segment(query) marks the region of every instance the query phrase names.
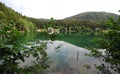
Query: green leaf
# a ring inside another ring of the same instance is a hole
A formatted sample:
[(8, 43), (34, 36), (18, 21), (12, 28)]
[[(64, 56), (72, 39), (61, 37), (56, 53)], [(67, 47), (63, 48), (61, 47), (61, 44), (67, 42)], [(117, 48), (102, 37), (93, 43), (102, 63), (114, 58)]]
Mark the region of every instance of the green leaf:
[(5, 45), (5, 47), (12, 49), (13, 49), (14, 45)]

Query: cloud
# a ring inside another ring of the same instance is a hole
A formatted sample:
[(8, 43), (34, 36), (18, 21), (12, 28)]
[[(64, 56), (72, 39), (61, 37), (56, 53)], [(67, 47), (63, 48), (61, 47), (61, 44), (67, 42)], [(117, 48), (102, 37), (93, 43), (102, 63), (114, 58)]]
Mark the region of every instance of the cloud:
[(6, 3), (4, 4), (7, 5), (9, 7), (10, 7), (16, 11), (18, 11), (18, 12), (22, 13), (22, 11), (26, 9), (26, 5), (24, 4), (24, 0), (19, 0), (21, 1), (15, 0), (1, 0), (0, 2)]
[(111, 12), (119, 14), (118, 11), (120, 8), (120, 4), (119, 6), (120, 0), (0, 0), (4, 3), (10, 7), (11, 7), (15, 10), (19, 12), (24, 15), (31, 17), (40, 18), (48, 18), (53, 17), (59, 19), (60, 19), (74, 15), (82, 12), (91, 11), (102, 11)]

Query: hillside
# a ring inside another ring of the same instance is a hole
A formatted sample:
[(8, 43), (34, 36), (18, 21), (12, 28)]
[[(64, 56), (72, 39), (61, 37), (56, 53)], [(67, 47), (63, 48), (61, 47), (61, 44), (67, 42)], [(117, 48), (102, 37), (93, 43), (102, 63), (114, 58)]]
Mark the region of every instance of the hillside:
[(14, 24), (17, 29), (21, 30), (25, 30), (29, 32), (33, 30), (34, 28), (34, 26), (32, 22), (28, 19), (26, 18), (28, 17), (23, 16), (19, 13), (10, 8), (6, 6), (4, 6), (6, 5), (0, 2), (0, 25), (4, 25), (2, 24), (7, 25)]
[(95, 20), (104, 21), (111, 17), (114, 18), (118, 18), (118, 15), (113, 13), (103, 12), (83, 12), (85, 13), (81, 13), (70, 17), (64, 18), (66, 19), (70, 19), (83, 20)]

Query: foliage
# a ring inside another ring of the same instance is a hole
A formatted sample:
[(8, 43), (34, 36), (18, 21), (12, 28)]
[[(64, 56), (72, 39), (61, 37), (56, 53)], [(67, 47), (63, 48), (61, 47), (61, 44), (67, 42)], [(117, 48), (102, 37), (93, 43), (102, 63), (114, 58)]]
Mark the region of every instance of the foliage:
[[(27, 48), (30, 49), (26, 51), (25, 50), (24, 55), (25, 53), (24, 58), (26, 54), (27, 58), (28, 57), (31, 55), (35, 58), (37, 59), (35, 60), (34, 60), (32, 65), (31, 66), (27, 66), (24, 68), (19, 68), (19, 71), (17, 71), (21, 74), (21, 73), (24, 74), (28, 73), (31, 74), (40, 74), (44, 73), (44, 71), (50, 66), (47, 64), (48, 56), (47, 58), (46, 47), (47, 47), (46, 44), (48, 42), (42, 42), (38, 41), (33, 44), (30, 44), (31, 48)], [(38, 44), (40, 45), (35, 45)]]
[(85, 20), (92, 20), (97, 21), (95, 20), (107, 21), (109, 19), (107, 18), (114, 17), (115, 19), (118, 18), (118, 15), (116, 14), (105, 12), (83, 12), (85, 13), (81, 13), (70, 17), (64, 19), (73, 19), (82, 20), (80, 19)]
[[(62, 31), (60, 32), (64, 32), (64, 28), (69, 28), (70, 27), (76, 29), (77, 31), (81, 31), (82, 27), (88, 28), (95, 31), (97, 27), (98, 28), (99, 28), (101, 29), (99, 30), (104, 29), (107, 27), (103, 24), (106, 22), (102, 21), (98, 21), (88, 20), (66, 20), (62, 19), (64, 20), (54, 20), (53, 25), (54, 23), (55, 28), (58, 28)], [(31, 21), (36, 24), (36, 25), (38, 29), (42, 29), (46, 27), (49, 23), (48, 22), (50, 21), (46, 20), (39, 19), (31, 18), (33, 19), (30, 18)]]
[(44, 33), (46, 37), (46, 39), (49, 39), (54, 41), (56, 39), (57, 33), (57, 31), (56, 33), (54, 29), (57, 27), (54, 25), (54, 19), (52, 18), (48, 21), (47, 25), (44, 26), (44, 30), (45, 28), (46, 30)]
[[(112, 13), (102, 12), (85, 12), (83, 13), (77, 14), (77, 15), (69, 17), (64, 19), (58, 20), (54, 20), (53, 24), (57, 26), (62, 30), (64, 30), (60, 28), (65, 27), (69, 27), (69, 26), (73, 27), (77, 27), (82, 26), (80, 27), (84, 26), (88, 28), (90, 28), (95, 31), (96, 28), (100, 28), (104, 29), (107, 27), (104, 25), (105, 23), (108, 19), (108, 18), (113, 17), (116, 19), (118, 18), (118, 15)], [(36, 25), (39, 29), (44, 28), (45, 25), (47, 25), (47, 22), (50, 20), (46, 19), (43, 19), (29, 18), (32, 22), (36, 24)]]
[(0, 60), (1, 64), (0, 65), (0, 72), (2, 73), (6, 73), (4, 74), (9, 73), (7, 74), (13, 73), (14, 70), (16, 70), (17, 64), (15, 61), (18, 59), (22, 59), (20, 60), (24, 61), (23, 56), (22, 56), (20, 51), (24, 49), (21, 48), (21, 44), (20, 44), (24, 36), (24, 33), (20, 33), (17, 29), (14, 29), (14, 25), (10, 24), (12, 25), (8, 26), (5, 24), (3, 25), (2, 26), (2, 27), (0, 31), (1, 38), (0, 49), (0, 55), (1, 53)]
[[(31, 55), (36, 58), (38, 59), (36, 60), (41, 67), (42, 68), (38, 68), (42, 70), (43, 69), (47, 68), (47, 64), (45, 64), (45, 62), (47, 59), (47, 55), (45, 51), (46, 47), (46, 43), (41, 43), (41, 45), (37, 46), (31, 46), (31, 48), (26, 48), (23, 43), (25, 36), (27, 32), (21, 32), (17, 29), (15, 29), (13, 24), (12, 24), (9, 26), (5, 24), (3, 25), (2, 26), (0, 32), (1, 43), (0, 44), (0, 55), (1, 53), (0, 58), (0, 73), (3, 74), (10, 74), (19, 73), (19, 69), (18, 67), (19, 63), (15, 61), (20, 60), (22, 60), (24, 63), (25, 59), (23, 58), (28, 57)], [(27, 72), (30, 72), (30, 70), (26, 70), (28, 71), (25, 71), (25, 72), (29, 71)], [(40, 53), (42, 57), (39, 56)], [(24, 69), (22, 70), (23, 72), (24, 70)]]
[[(0, 73), (3, 74), (22, 74), (31, 74), (42, 73), (48, 66), (46, 62), (47, 58), (47, 54), (45, 50), (46, 48), (46, 43), (40, 42), (35, 42), (35, 44), (32, 44), (30, 48), (27, 48), (25, 42), (26, 41), (28, 41), (28, 36), (30, 35), (29, 39), (30, 38), (34, 38), (31, 35), (34, 33), (35, 29), (35, 27), (33, 23), (28, 19), (24, 16), (24, 17), (10, 8), (6, 7), (4, 4), (0, 3), (0, 55)], [(34, 63), (35, 65), (28, 67), (24, 68), (20, 68), (19, 66), (19, 62), (16, 61), (20, 60), (24, 62), (25, 62), (25, 57), (29, 58), (31, 55), (36, 58), (36, 61), (38, 61)], [(35, 45), (38, 44), (40, 45)]]
[(16, 24), (14, 25), (15, 27), (15, 28), (19, 29), (21, 31), (25, 30), (30, 32), (31, 30), (31, 33), (34, 29), (34, 24), (28, 19), (24, 16), (23, 16), (17, 12), (16, 12), (10, 8), (5, 6), (5, 5), (0, 2), (0, 24), (3, 24), (4, 23), (8, 25), (13, 24)]
[[(102, 64), (102, 65), (98, 67), (102, 68), (102, 72), (106, 74), (106, 73), (111, 74), (113, 74), (117, 72), (118, 73), (120, 73), (120, 57), (119, 59), (120, 53), (120, 17), (116, 20), (112, 19), (114, 18), (110, 18), (110, 20), (106, 23), (108, 26), (108, 28), (106, 32), (101, 33), (101, 38), (95, 40), (99, 43), (98, 44), (99, 48), (105, 50), (104, 52), (106, 53), (103, 55), (98, 56), (101, 58), (102, 58), (103, 63)], [(97, 53), (95, 52), (93, 51), (93, 53)], [(97, 51), (99, 51), (98, 49)]]

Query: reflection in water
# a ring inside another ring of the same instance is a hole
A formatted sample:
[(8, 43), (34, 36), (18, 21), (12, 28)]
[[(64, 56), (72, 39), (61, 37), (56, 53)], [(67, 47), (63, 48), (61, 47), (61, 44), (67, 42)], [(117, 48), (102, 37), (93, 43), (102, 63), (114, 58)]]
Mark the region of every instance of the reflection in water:
[(79, 55), (78, 57), (79, 54), (79, 51), (77, 51), (77, 62), (78, 60)]
[[(78, 47), (68, 43), (61, 41), (54, 41), (53, 44), (50, 44), (49, 42), (48, 46), (49, 48), (47, 50), (48, 56), (50, 57), (49, 61), (51, 61), (50, 64), (50, 68), (48, 69), (48, 73), (51, 74), (97, 74), (97, 72), (95, 68), (94, 69), (94, 64), (100, 64), (100, 62), (96, 59), (92, 57), (86, 56), (85, 55), (86, 53), (90, 53), (89, 51), (83, 48)], [(55, 49), (56, 47), (60, 46), (59, 48)], [(60, 52), (55, 52), (58, 51)]]
[[(92, 57), (86, 56), (84, 55), (91, 52), (83, 48), (78, 47), (69, 43), (62, 41), (55, 41), (53, 42), (48, 42), (47, 47), (48, 47), (46, 51), (49, 54), (47, 55), (51, 58), (48, 61), (48, 63), (50, 67), (51, 68), (48, 68), (45, 74), (97, 74), (97, 70), (95, 69), (94, 64), (96, 64), (100, 65), (100, 64), (99, 60)], [(33, 61), (35, 62), (35, 58), (33, 58), (32, 56), (28, 58), (24, 58), (27, 60), (25, 62), (20, 64), (20, 66), (26, 65), (30, 66), (28, 65), (32, 64)], [(30, 62), (31, 60), (32, 62)]]

